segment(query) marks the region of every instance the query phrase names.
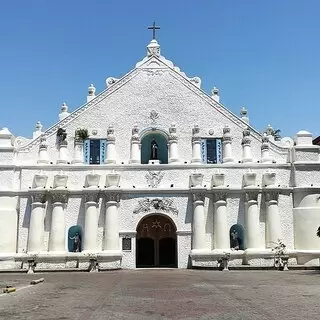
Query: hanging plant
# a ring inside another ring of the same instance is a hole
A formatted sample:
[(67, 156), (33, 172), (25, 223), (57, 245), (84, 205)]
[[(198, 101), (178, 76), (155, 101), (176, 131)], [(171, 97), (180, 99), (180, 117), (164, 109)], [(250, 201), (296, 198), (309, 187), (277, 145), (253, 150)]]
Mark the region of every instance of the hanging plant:
[(89, 134), (87, 129), (77, 129), (75, 132), (75, 140), (79, 141), (83, 141), (89, 137)]

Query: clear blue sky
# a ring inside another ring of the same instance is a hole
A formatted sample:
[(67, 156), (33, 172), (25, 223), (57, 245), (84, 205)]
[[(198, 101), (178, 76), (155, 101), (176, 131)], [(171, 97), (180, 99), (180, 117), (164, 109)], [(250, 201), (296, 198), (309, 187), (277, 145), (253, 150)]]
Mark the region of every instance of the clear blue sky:
[(291, 136), (301, 129), (310, 130), (315, 136), (320, 135), (319, 117), (320, 113), (320, 44), (319, 40), (320, 20), (320, 0), (268, 0), (208, 0), (198, 1), (190, 0), (132, 1), (110, 1), (12, 0), (1, 3), (0, 18), (0, 78), (1, 112), (0, 127), (6, 126), (16, 135), (31, 136), (36, 122), (40, 120), (46, 128), (56, 122), (62, 101), (66, 101), (72, 111), (85, 102), (88, 84), (94, 83), (98, 92), (105, 88), (105, 79), (109, 76), (119, 77), (132, 69), (145, 55), (145, 48), (151, 38), (151, 32), (145, 28), (154, 21), (162, 27), (157, 36), (163, 55), (171, 60), (189, 76), (200, 76), (204, 90), (209, 93), (214, 84), (220, 89), (221, 102), (237, 115), (241, 106), (247, 106), (251, 124), (260, 131), (269, 123), (281, 130), (283, 136)]

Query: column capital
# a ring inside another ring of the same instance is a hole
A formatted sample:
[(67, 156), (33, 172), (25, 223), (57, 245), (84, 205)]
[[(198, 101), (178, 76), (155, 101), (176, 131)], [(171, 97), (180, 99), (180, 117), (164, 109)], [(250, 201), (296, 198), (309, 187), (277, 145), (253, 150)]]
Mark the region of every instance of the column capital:
[(53, 205), (54, 203), (58, 203), (59, 202), (65, 204), (68, 202), (68, 193), (64, 192), (53, 192), (51, 193), (52, 201)]
[(35, 192), (30, 195), (32, 203), (40, 203), (44, 204), (47, 200), (47, 193), (42, 191), (43, 192)]
[(89, 202), (94, 202), (98, 203), (99, 201), (99, 192), (95, 191), (97, 192), (88, 192), (84, 193), (84, 200), (86, 203)]
[(104, 194), (106, 202), (115, 202), (119, 203), (120, 201), (120, 197), (121, 197), (120, 193), (114, 192), (104, 192)]
[(265, 198), (267, 202), (272, 201), (278, 201), (279, 193), (280, 192), (274, 191), (268, 191), (267, 193), (266, 191), (266, 196)]
[(201, 201), (204, 202), (205, 200), (205, 193), (201, 193), (197, 192), (199, 193), (193, 193), (193, 202)]
[(245, 200), (246, 202), (253, 201), (257, 201), (258, 199), (259, 192), (257, 191), (249, 191), (251, 192), (246, 192), (245, 195)]
[(227, 192), (214, 192), (213, 195), (214, 202), (221, 201), (226, 201), (227, 196)]

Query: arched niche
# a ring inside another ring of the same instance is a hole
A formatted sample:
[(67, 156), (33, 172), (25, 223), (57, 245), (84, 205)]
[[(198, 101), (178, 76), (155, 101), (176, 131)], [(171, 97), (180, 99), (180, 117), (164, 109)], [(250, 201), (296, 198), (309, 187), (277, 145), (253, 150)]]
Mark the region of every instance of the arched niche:
[(243, 250), (245, 249), (244, 240), (244, 230), (243, 226), (239, 224), (236, 224), (231, 227), (229, 232), (230, 238), (230, 248), (232, 249), (239, 250)]
[(151, 147), (153, 138), (156, 142), (157, 148), (157, 157), (161, 164), (168, 164), (168, 146), (167, 135), (163, 132), (159, 130), (152, 131), (150, 130), (151, 131), (147, 131), (142, 135), (141, 142), (141, 163), (144, 164), (148, 164), (151, 159), (152, 152)]
[(74, 225), (76, 226), (71, 226), (68, 231), (68, 251), (71, 252), (77, 252), (75, 249), (76, 245), (75, 239), (77, 242), (77, 234), (79, 237), (80, 242), (79, 246), (79, 250), (78, 252), (81, 252), (82, 250), (82, 231), (82, 227), (78, 225)]

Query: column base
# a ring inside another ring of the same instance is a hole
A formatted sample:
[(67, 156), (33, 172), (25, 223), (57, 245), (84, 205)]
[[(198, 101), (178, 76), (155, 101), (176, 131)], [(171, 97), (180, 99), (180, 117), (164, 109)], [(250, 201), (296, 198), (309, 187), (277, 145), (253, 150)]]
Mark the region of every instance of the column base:
[(200, 159), (193, 159), (192, 158), (191, 163), (197, 163), (201, 164), (202, 162), (202, 160)]
[(84, 161), (80, 160), (75, 159), (74, 161), (73, 159), (71, 163), (74, 164), (83, 164), (83, 162)]
[(141, 161), (136, 159), (130, 159), (129, 162), (129, 164), (141, 164)]
[(104, 163), (107, 164), (116, 164), (116, 160), (108, 159), (106, 159)]
[(49, 164), (49, 160), (37, 160), (37, 163), (40, 164)]
[(252, 163), (253, 161), (253, 159), (251, 158), (244, 158), (243, 160), (242, 158), (242, 163)]
[(57, 160), (57, 164), (67, 164), (68, 161), (67, 160), (59, 159)]
[(180, 163), (179, 159), (175, 158), (170, 158), (168, 161), (168, 163), (173, 164), (180, 164)]

